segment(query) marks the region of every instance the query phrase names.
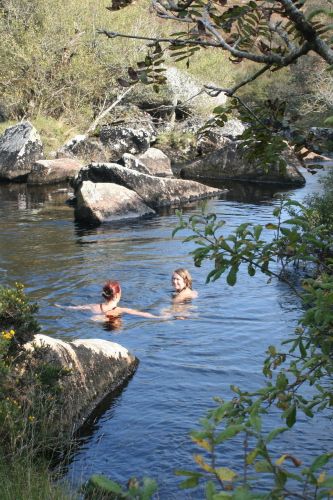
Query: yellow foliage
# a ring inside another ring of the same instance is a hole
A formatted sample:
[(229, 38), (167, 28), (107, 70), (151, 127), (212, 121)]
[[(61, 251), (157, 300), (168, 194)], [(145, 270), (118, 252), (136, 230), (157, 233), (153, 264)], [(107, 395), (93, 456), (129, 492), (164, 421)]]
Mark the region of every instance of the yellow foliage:
[(193, 454), (194, 460), (201, 468), (207, 472), (214, 472), (214, 469), (206, 463), (201, 455), (195, 454), (194, 456)]
[(226, 467), (220, 467), (222, 468), (217, 468), (216, 471), (215, 471), (220, 480), (230, 482), (234, 481), (237, 477), (237, 473), (234, 471)]

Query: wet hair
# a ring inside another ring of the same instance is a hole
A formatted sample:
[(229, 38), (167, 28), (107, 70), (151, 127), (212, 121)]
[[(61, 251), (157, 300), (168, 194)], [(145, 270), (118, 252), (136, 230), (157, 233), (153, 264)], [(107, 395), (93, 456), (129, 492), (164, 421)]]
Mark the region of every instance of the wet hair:
[(103, 288), (102, 295), (105, 299), (110, 300), (116, 296), (116, 294), (120, 293), (121, 291), (120, 283), (117, 281), (113, 281), (109, 280), (104, 284)]
[(179, 268), (173, 271), (175, 273), (182, 277), (185, 283), (186, 287), (192, 289), (192, 278), (188, 270), (184, 268)]

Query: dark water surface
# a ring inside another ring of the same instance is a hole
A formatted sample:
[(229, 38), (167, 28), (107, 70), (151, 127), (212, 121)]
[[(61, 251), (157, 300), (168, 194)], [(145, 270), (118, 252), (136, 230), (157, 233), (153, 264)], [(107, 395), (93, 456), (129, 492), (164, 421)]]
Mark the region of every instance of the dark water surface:
[[(178, 219), (173, 211), (147, 220), (93, 228), (82, 228), (73, 223), (73, 209), (64, 203), (69, 193), (60, 187), (30, 188), (23, 184), (0, 185), (0, 283), (12, 284), (17, 280), (25, 283), (28, 294), (41, 305), (39, 318), (45, 332), (65, 339), (80, 338), (101, 338), (121, 343), (141, 359), (138, 370), (125, 389), (109, 403), (100, 417), (94, 421), (68, 467), (67, 478), (76, 486), (91, 475), (101, 473), (125, 483), (130, 476), (149, 476), (155, 478), (160, 485), (159, 498), (203, 498), (202, 490), (187, 493), (177, 489), (180, 479), (173, 474), (175, 469), (193, 467), (192, 454), (197, 451), (188, 436), (189, 431), (197, 427), (198, 421), (213, 404), (212, 397), (217, 396), (231, 396), (230, 383), (252, 390), (262, 383), (261, 367), (266, 347), (272, 343), (276, 345), (292, 331), (299, 315), (298, 303), (286, 286), (275, 281), (267, 285), (265, 277), (249, 278), (245, 270), (240, 272), (237, 285), (231, 289), (222, 279), (208, 286), (204, 279), (211, 268), (206, 264), (200, 269), (194, 268), (189, 254), (193, 244), (183, 244), (181, 233), (171, 240), (171, 233)], [(84, 312), (59, 310), (53, 303), (76, 304), (99, 301), (101, 284), (108, 278), (120, 280), (123, 288), (122, 305), (144, 309), (156, 313), (170, 306), (170, 278), (173, 268), (184, 266), (191, 270), (199, 298), (187, 307), (190, 319), (164, 321), (125, 316), (116, 330), (108, 331), (90, 320)], [(208, 210), (213, 210), (227, 222), (226, 233), (245, 220), (265, 224), (273, 220), (271, 213), (277, 202), (272, 196), (277, 189), (234, 185), (228, 196), (206, 202)], [(302, 416), (296, 427), (280, 444), (280, 452), (299, 453), (306, 462), (316, 450), (330, 450), (330, 422), (324, 418), (309, 424)], [(228, 442), (221, 456), (221, 466), (236, 467), (243, 450)], [(294, 191), (294, 198), (301, 200), (316, 188), (318, 177), (307, 174), (307, 187)], [(185, 209), (189, 215), (201, 211), (197, 203)], [(279, 425), (279, 418), (276, 414), (269, 422), (269, 426)]]

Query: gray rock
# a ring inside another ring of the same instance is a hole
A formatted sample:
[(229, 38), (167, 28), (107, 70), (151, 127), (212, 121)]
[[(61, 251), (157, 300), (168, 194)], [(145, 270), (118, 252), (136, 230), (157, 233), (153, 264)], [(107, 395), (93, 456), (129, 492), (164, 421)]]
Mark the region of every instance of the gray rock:
[(139, 172), (144, 173), (149, 175), (150, 173), (148, 169), (136, 156), (129, 153), (125, 153), (119, 162), (121, 165), (127, 168), (138, 171)]
[(95, 183), (115, 183), (126, 187), (136, 192), (143, 200), (147, 205), (154, 208), (166, 206), (178, 206), (199, 199), (216, 196), (225, 191), (214, 188), (195, 182), (172, 178), (164, 178), (143, 174), (129, 169), (113, 163), (94, 163), (82, 168), (74, 182), (74, 186), (77, 190), (83, 181), (89, 180)]
[(4, 133), (0, 137), (0, 180), (15, 181), (25, 181), (32, 168), (35, 161), (43, 157), (43, 146), (39, 135), (30, 122), (26, 121), (6, 129)]
[(236, 119), (231, 119), (222, 127), (209, 128), (205, 130), (198, 132), (198, 136), (197, 149), (198, 153), (202, 154), (206, 154), (223, 147), (231, 141), (229, 140), (234, 140), (245, 131), (245, 127), (240, 120)]
[(166, 155), (160, 150), (156, 148), (149, 148), (146, 152), (138, 156), (138, 160), (145, 165), (148, 171), (148, 174), (163, 177), (169, 177), (173, 175), (171, 168), (171, 162), (167, 155)]
[(234, 180), (267, 183), (273, 183), (285, 185), (301, 186), (305, 184), (305, 180), (303, 176), (294, 165), (288, 165), (285, 171), (280, 171), (279, 167), (271, 166), (268, 171), (259, 165), (253, 165), (244, 159), (235, 141), (230, 141), (225, 147), (199, 158), (181, 169), (180, 176), (186, 179), (197, 179), (222, 181), (227, 179)]
[(108, 159), (107, 153), (104, 148), (99, 138), (93, 137), (86, 135), (82, 134), (74, 137), (65, 143), (56, 153), (56, 157), (59, 158), (67, 157), (70, 158), (78, 158), (83, 160), (92, 161), (107, 161)]
[(75, 216), (77, 220), (98, 224), (105, 222), (112, 222), (125, 219), (134, 218), (155, 214), (154, 210), (148, 207), (138, 195), (133, 191), (125, 187), (110, 183), (94, 183), (90, 181), (84, 181), (76, 191), (76, 201)]
[(316, 153), (329, 152), (333, 152), (333, 127), (312, 127), (309, 131), (306, 141), (307, 146), (312, 147)]
[(144, 152), (149, 148), (152, 141), (156, 140), (156, 136), (150, 128), (136, 128), (117, 125), (118, 126), (110, 125), (106, 125), (101, 128), (100, 135), (100, 139), (102, 144), (106, 150), (108, 155), (109, 161), (119, 161), (124, 153), (139, 154)]
[(135, 356), (131, 355), (128, 350), (116, 343), (100, 339), (77, 340), (70, 342), (65, 342), (51, 337), (38, 334), (31, 343), (25, 345), (27, 351), (42, 347), (45, 361), (70, 370), (69, 375), (61, 379), (63, 405), (61, 411), (57, 412), (58, 420), (55, 424), (62, 428), (66, 427), (74, 431), (82, 425), (85, 420), (102, 400), (106, 396), (121, 386), (130, 378), (137, 368), (138, 360)]
[(67, 158), (47, 160), (39, 160), (35, 162), (30, 173), (29, 174), (27, 180), (28, 184), (48, 184), (72, 180), (78, 172), (83, 166), (81, 162), (75, 159)]

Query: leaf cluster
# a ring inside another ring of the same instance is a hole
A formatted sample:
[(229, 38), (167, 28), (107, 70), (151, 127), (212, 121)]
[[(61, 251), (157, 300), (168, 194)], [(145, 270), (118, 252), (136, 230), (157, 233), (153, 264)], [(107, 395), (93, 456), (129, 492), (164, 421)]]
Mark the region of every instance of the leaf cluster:
[(106, 500), (123, 500), (127, 499), (142, 500), (150, 500), (157, 491), (157, 484), (154, 480), (145, 477), (141, 481), (134, 477), (130, 478), (126, 489), (118, 483), (102, 475), (93, 475), (82, 488), (85, 500), (101, 499)]

